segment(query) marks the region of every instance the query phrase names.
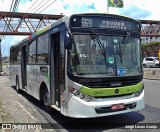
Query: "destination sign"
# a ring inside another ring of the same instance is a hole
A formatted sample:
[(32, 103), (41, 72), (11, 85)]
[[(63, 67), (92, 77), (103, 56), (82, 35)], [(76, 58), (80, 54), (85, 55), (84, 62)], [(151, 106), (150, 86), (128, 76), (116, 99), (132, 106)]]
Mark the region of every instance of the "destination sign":
[(124, 19), (123, 17), (116, 18), (115, 16), (115, 18), (111, 17), (94, 16), (93, 16), (75, 16), (71, 17), (70, 23), (70, 27), (73, 28), (103, 28), (107, 29), (124, 30), (131, 30), (140, 31), (141, 29), (141, 27), (139, 23), (135, 21), (131, 20)]

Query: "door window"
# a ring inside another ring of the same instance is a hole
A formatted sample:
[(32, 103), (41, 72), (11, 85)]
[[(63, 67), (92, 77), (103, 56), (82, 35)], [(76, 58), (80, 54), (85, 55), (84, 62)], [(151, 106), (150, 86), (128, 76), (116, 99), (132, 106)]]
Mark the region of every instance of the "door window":
[(28, 64), (35, 64), (36, 58), (36, 40), (32, 41), (29, 45), (28, 54)]

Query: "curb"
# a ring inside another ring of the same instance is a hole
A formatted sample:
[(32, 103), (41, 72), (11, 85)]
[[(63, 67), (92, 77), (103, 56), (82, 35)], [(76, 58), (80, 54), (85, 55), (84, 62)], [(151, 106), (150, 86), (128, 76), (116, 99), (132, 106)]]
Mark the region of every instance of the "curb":
[(142, 79), (151, 80), (160, 80), (160, 79), (150, 78), (144, 78)]
[(160, 80), (160, 70), (158, 69), (159, 70), (155, 69), (144, 69), (143, 79), (152, 80)]

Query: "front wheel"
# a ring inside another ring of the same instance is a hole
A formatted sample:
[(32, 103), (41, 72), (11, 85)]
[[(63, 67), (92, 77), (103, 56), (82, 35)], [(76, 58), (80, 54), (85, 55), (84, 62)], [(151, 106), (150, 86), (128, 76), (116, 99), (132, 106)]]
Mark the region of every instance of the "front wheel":
[(47, 89), (46, 88), (43, 92), (43, 105), (45, 110), (49, 113), (53, 112), (52, 111), (52, 108), (50, 106), (50, 98), (49, 93)]
[(21, 91), (19, 84), (19, 78), (17, 76), (16, 81), (16, 89), (17, 93), (20, 93)]

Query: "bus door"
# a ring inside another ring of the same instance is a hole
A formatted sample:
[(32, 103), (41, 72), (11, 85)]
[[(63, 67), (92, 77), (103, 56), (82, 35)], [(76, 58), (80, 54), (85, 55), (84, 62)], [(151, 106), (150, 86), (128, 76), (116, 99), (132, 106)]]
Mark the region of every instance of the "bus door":
[(65, 80), (64, 82), (65, 77), (64, 70), (64, 45), (65, 44), (61, 43), (65, 41), (60, 41), (60, 37), (62, 40), (62, 32), (57, 32), (59, 33), (52, 34), (51, 37), (51, 92), (52, 104), (54, 104), (59, 107), (61, 106), (61, 93), (64, 92), (65, 84)]
[(21, 65), (22, 73), (21, 71), (22, 75), (22, 88), (25, 89), (27, 85), (27, 71), (26, 73), (27, 65), (27, 46), (23, 46), (22, 49), (22, 57), (21, 55), (22, 59), (21, 58), (22, 62), (21, 60)]

